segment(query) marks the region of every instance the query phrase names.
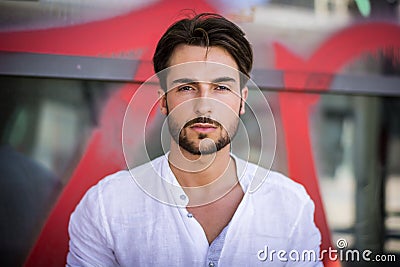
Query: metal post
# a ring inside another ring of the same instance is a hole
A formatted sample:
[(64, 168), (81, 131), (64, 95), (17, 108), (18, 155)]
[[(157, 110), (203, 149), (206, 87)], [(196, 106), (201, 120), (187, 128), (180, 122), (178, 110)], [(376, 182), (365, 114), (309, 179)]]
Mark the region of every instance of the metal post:
[(374, 253), (382, 253), (383, 249), (383, 235), (384, 231), (383, 216), (383, 201), (382, 190), (383, 182), (379, 162), (379, 139), (381, 119), (381, 102), (379, 98), (375, 97), (354, 97), (355, 119), (354, 144), (354, 170), (357, 183), (356, 192), (356, 222), (355, 226), (356, 242), (356, 248), (363, 250), (369, 249)]

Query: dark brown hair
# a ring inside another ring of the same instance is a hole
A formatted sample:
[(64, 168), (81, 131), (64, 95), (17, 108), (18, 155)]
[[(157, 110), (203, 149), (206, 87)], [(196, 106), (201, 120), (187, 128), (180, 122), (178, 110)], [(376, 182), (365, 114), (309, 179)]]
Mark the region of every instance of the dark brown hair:
[[(250, 76), (250, 72), (252, 68), (253, 58), (253, 54), (251, 46), (245, 36), (244, 32), (236, 25), (218, 14), (208, 13), (202, 13), (190, 18), (183, 19), (176, 22), (170, 26), (158, 42), (153, 59), (155, 74), (169, 67), (169, 60), (176, 46), (182, 44), (206, 47), (207, 48), (214, 46), (222, 47), (233, 57), (239, 69), (245, 76), (241, 74), (241, 88), (243, 88)], [(161, 87), (166, 90), (165, 80), (160, 77)]]

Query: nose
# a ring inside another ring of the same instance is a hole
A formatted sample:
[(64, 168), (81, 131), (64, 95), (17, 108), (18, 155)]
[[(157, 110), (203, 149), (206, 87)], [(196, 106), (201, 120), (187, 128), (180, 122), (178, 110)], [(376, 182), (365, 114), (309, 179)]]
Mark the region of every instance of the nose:
[(193, 100), (194, 102), (194, 111), (197, 116), (209, 116), (212, 112), (212, 107), (210, 98), (202, 96)]
[(198, 95), (194, 100), (194, 111), (197, 116), (209, 116), (212, 112), (212, 100), (211, 100), (209, 95), (210, 89), (212, 85), (207, 83), (199, 83), (199, 91)]

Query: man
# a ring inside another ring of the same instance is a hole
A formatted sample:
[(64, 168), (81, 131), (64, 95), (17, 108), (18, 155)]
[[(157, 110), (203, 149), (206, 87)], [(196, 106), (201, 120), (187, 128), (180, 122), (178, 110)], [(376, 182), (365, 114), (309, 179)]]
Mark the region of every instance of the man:
[[(252, 65), (252, 49), (244, 34), (235, 24), (216, 14), (201, 14), (189, 19), (184, 19), (173, 24), (160, 39), (153, 59), (154, 67), (160, 81), (160, 110), (167, 118), (171, 136), (170, 153), (129, 171), (122, 171), (105, 178), (88, 191), (72, 215), (69, 228), (70, 238), (70, 248), (66, 265), (73, 266), (252, 266), (270, 264), (280, 266), (293, 264), (312, 266), (321, 264), (317, 259), (319, 251), (320, 234), (313, 221), (314, 205), (302, 186), (281, 175), (244, 161), (231, 154), (231, 141), (235, 136), (239, 122), (239, 116), (245, 113), (245, 103), (248, 93), (246, 85)], [(315, 255), (313, 259), (304, 260), (300, 257), (304, 251)], [(255, 190), (251, 185), (256, 180), (261, 182)]]

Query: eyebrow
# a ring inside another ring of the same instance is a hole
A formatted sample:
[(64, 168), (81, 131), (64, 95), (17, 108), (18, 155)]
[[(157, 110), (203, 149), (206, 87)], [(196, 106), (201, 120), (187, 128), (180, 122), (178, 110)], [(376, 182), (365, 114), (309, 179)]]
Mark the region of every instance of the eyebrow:
[[(173, 81), (172, 81), (171, 85), (177, 84), (181, 84), (196, 83), (201, 82), (199, 81), (194, 79), (188, 78), (179, 78), (181, 79), (177, 79)], [(224, 77), (219, 77), (211, 81), (211, 83), (232, 82), (236, 82), (236, 80), (234, 78), (226, 76), (222, 76)]]

